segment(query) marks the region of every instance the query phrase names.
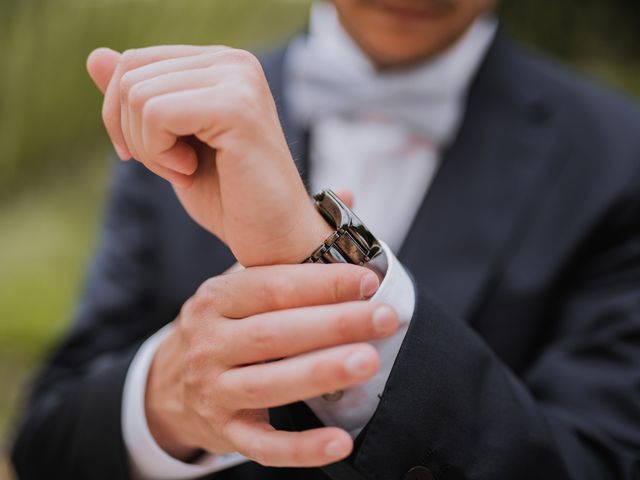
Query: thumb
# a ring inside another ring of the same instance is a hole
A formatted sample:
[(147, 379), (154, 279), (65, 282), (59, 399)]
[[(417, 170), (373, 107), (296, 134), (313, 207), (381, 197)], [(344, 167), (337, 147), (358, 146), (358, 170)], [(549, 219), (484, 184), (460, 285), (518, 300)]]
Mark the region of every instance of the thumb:
[(90, 76), (99, 89), (104, 94), (107, 88), (121, 54), (109, 48), (98, 48), (90, 53), (87, 59), (87, 70)]

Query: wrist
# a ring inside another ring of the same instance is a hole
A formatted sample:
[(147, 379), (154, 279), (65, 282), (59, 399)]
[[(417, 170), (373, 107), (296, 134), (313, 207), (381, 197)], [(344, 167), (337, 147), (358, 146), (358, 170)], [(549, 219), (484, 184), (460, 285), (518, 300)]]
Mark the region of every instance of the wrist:
[(179, 371), (175, 360), (180, 354), (180, 342), (174, 331), (160, 345), (155, 354), (149, 371), (145, 393), (145, 412), (148, 428), (156, 443), (165, 453), (178, 460), (186, 462), (195, 457), (200, 450), (197, 446), (188, 441), (184, 436), (187, 432), (188, 426), (183, 418), (179, 390), (181, 384)]
[(285, 259), (282, 263), (293, 264), (303, 263), (335, 230), (331, 227), (314, 206), (312, 202), (309, 202), (308, 207), (301, 215), (300, 226), (296, 229), (296, 233), (291, 240)]

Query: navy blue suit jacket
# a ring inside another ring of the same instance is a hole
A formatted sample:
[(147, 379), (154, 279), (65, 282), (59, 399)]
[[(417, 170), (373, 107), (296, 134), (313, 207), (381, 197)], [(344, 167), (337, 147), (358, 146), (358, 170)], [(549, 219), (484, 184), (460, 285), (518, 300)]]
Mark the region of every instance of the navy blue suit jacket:
[[(630, 102), (551, 63), (522, 51), (499, 34), (471, 87), (464, 123), (454, 144), (449, 149), (398, 257), (413, 275), (418, 293), (415, 314), (375, 414), (357, 440), (353, 455), (347, 460), (319, 470), (272, 469), (249, 463), (215, 475), (220, 480), (281, 479), (509, 479), (638, 479), (640, 467), (640, 111)], [(225, 270), (234, 260), (225, 246), (190, 221), (167, 184), (134, 162), (118, 164), (102, 238), (72, 330), (52, 355), (35, 384), (13, 452), (14, 465), (22, 479), (125, 479), (129, 473), (120, 424), (122, 390), (127, 368), (142, 341), (176, 316), (181, 305), (205, 279)], [(272, 410), (273, 424), (286, 429), (306, 428), (318, 422), (302, 403)], [(262, 59), (274, 93), (281, 108), (286, 90), (281, 51)], [(306, 135), (281, 112), (287, 136), (303, 176), (306, 170)]]

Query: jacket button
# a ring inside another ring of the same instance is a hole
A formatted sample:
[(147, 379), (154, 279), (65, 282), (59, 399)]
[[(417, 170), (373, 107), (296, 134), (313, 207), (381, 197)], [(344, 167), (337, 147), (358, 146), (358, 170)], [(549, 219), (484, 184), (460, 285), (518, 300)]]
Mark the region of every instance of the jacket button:
[(435, 478), (431, 471), (427, 467), (421, 466), (417, 466), (410, 469), (405, 475), (403, 480), (435, 480)]

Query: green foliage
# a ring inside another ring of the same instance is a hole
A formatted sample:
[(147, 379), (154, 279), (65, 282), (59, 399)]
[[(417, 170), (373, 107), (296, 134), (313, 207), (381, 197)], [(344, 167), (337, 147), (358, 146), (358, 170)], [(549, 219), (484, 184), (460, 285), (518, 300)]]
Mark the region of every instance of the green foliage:
[(3, 354), (26, 359), (35, 358), (45, 349), (53, 334), (60, 328), (71, 309), (75, 291), (82, 275), (82, 268), (91, 253), (90, 245), (97, 225), (96, 213), (100, 208), (106, 168), (108, 164), (106, 152), (102, 151), (93, 154), (89, 165), (68, 174), (58, 182), (52, 182), (36, 190), (18, 193), (10, 208), (0, 210), (0, 230), (2, 234), (0, 242), (0, 319), (0, 348)]
[(570, 63), (580, 70), (597, 79), (603, 81), (636, 97), (640, 97), (640, 58), (638, 54), (640, 43), (640, 8), (635, 0), (556, 0), (551, 3), (545, 3), (538, 0), (502, 0), (500, 11), (505, 29), (528, 47), (553, 56)]
[(581, 61), (603, 57), (615, 62), (624, 62), (625, 57), (631, 59), (637, 54), (640, 43), (640, 9), (636, 0), (555, 0), (551, 2), (542, 2), (538, 0), (501, 0), (501, 11), (509, 30), (521, 38), (530, 46), (565, 59)]

